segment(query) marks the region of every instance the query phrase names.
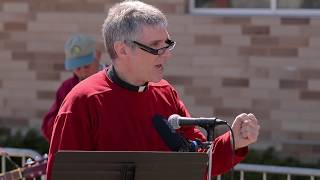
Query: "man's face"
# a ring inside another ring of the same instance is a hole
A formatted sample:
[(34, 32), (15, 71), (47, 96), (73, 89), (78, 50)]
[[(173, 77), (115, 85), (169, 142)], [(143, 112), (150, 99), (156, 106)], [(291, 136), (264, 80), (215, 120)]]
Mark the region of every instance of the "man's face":
[(79, 79), (80, 80), (82, 80), (96, 73), (97, 72), (98, 72), (100, 64), (99, 65), (99, 60), (96, 58), (92, 63), (75, 69), (74, 72)]
[[(155, 55), (145, 51), (141, 49), (137, 46), (132, 52), (131, 56), (130, 65), (131, 69), (134, 73), (136, 84), (142, 84), (146, 82), (159, 82), (163, 78), (164, 64), (168, 59), (171, 55), (170, 51), (166, 50), (162, 55)], [(167, 31), (165, 28), (157, 26), (144, 26), (142, 30), (141, 36), (135, 41), (152, 48), (157, 49), (167, 46), (166, 39), (170, 39)]]

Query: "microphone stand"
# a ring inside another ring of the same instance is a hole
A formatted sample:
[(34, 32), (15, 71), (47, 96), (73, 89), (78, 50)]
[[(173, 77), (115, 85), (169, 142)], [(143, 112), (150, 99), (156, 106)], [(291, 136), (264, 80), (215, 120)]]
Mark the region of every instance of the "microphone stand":
[(215, 120), (213, 124), (201, 126), (203, 128), (207, 131), (207, 138), (206, 147), (209, 158), (208, 166), (208, 170), (207, 179), (210, 180), (211, 180), (212, 167), (212, 163), (213, 159), (212, 155), (214, 148), (213, 144), (214, 138), (214, 130), (216, 123), (216, 121)]

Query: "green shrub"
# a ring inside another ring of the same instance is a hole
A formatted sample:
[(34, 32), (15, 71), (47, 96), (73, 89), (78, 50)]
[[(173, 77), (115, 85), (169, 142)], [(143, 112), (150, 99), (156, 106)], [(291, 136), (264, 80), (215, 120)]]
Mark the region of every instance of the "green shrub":
[(7, 128), (1, 128), (0, 131), (0, 143), (2, 147), (7, 147), (22, 148), (31, 149), (36, 151), (41, 154), (43, 154), (48, 153), (48, 149), (49, 145), (48, 143), (40, 133), (38, 130), (34, 129), (30, 129), (23, 133), (23, 132), (19, 130), (14, 133), (12, 132)]

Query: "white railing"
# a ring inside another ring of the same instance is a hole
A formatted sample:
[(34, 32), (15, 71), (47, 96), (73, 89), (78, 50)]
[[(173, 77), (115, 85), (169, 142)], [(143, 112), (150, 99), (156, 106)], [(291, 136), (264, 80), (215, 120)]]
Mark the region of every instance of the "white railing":
[[(10, 148), (8, 147), (4, 148), (0, 148), (1, 165), (1, 169), (0, 173), (3, 173), (7, 171), (6, 162), (9, 161), (11, 162), (8, 162), (15, 166), (20, 166), (16, 164), (11, 159), (11, 157), (14, 157), (21, 158), (21, 166), (19, 167), (23, 167), (29, 158), (36, 161), (41, 159), (43, 157), (39, 153), (33, 150), (29, 149), (15, 148)], [(46, 179), (44, 174), (41, 178), (42, 180)]]
[[(240, 173), (240, 180), (245, 180), (245, 174), (248, 173), (261, 173), (262, 177), (262, 180), (267, 180), (268, 178), (268, 174), (279, 174), (287, 176), (287, 180), (291, 180), (292, 175), (293, 176), (299, 176), (310, 177), (310, 180), (313, 180), (320, 179), (320, 169), (304, 168), (293, 167), (277, 166), (268, 165), (250, 164), (241, 163), (234, 167), (234, 171)], [(37, 152), (33, 150), (28, 149), (8, 148), (0, 148), (1, 166), (1, 172), (5, 172), (6, 170), (6, 165), (7, 155), (11, 157), (20, 157), (21, 159), (21, 165), (23, 166), (25, 163), (27, 158), (31, 158), (35, 160), (41, 159), (41, 155)], [(219, 176), (215, 179), (220, 180), (223, 178)], [(1, 152), (4, 152), (8, 155), (1, 154)], [(41, 179), (45, 179), (45, 175), (44, 177), (43, 175)]]
[[(235, 166), (234, 171), (239, 172), (240, 172), (240, 180), (245, 180), (245, 173), (249, 173), (252, 172), (257, 173), (261, 173), (262, 175), (262, 180), (267, 180), (268, 174), (279, 174), (287, 176), (287, 180), (291, 180), (292, 175), (293, 176), (299, 176), (310, 177), (310, 180), (315, 180), (318, 176), (320, 180), (320, 169), (304, 168), (293, 167), (277, 166), (268, 165), (250, 164), (249, 164), (242, 163)], [(217, 180), (221, 180), (221, 176), (217, 176)]]

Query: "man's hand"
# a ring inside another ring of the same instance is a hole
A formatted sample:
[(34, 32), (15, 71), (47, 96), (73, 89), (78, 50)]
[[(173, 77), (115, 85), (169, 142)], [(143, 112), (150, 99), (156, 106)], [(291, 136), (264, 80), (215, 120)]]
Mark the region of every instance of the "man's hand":
[(232, 129), (234, 133), (234, 137), (235, 149), (238, 149), (249, 145), (257, 141), (257, 140), (259, 133), (260, 126), (258, 123), (258, 121), (254, 115), (250, 113), (250, 114), (243, 113), (239, 115), (238, 115), (232, 125)]

